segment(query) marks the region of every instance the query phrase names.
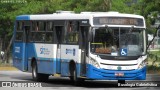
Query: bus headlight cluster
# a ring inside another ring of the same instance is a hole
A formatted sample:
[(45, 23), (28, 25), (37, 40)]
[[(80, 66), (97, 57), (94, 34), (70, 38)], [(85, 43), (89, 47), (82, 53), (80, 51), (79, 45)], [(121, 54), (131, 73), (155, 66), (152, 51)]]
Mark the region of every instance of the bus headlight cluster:
[(142, 69), (145, 65), (146, 67), (146, 60), (142, 61), (142, 62), (138, 67), (138, 69)]
[(100, 68), (100, 67), (97, 61), (92, 58), (90, 58), (89, 63), (90, 64), (96, 67), (96, 68)]

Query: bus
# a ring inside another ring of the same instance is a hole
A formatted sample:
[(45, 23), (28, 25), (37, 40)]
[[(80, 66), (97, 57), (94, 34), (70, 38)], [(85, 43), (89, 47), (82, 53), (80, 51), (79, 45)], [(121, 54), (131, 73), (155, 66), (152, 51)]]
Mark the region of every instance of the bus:
[(28, 72), (32, 73), (33, 80), (38, 81), (44, 81), (48, 80), (50, 75), (51, 76), (68, 77), (76, 83), (86, 80), (115, 80), (121, 83), (125, 83), (126, 80), (146, 80), (146, 61), (147, 57), (146, 48), (147, 37), (146, 32), (146, 26), (144, 17), (139, 15), (119, 13), (120, 12), (87, 12), (75, 13), (71, 11), (59, 11), (52, 14), (25, 15), (20, 15), (16, 17), (14, 29), (13, 52), (13, 65), (20, 70), (24, 72)]

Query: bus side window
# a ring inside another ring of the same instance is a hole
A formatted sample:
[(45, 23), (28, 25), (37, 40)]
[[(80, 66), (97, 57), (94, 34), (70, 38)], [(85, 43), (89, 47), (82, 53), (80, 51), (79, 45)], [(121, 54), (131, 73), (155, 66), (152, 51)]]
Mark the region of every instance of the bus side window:
[(77, 26), (78, 28), (78, 23), (76, 21), (72, 22), (74, 21), (69, 21), (67, 27), (67, 32), (66, 39), (67, 43), (73, 44), (77, 44), (78, 42), (78, 30)]
[(46, 22), (42, 21), (39, 21), (38, 24), (38, 30), (41, 31), (45, 31), (46, 29)]
[(15, 40), (18, 41), (22, 41), (23, 39), (23, 29), (22, 31), (23, 26), (23, 22), (21, 21), (17, 21), (16, 28), (16, 33)]
[(33, 28), (33, 31), (39, 31), (39, 23), (40, 22), (36, 21), (32, 23), (34, 24)]
[(37, 23), (36, 21), (32, 21), (31, 24), (32, 22), (31, 27), (30, 40), (30, 42), (34, 42), (36, 33)]
[(24, 42), (28, 42), (29, 40), (28, 41), (29, 37), (29, 34), (30, 26), (24, 26), (24, 29), (25, 35), (23, 35), (24, 37)]
[(44, 42), (45, 40), (45, 29), (47, 29), (43, 27), (45, 27), (44, 23), (45, 25), (45, 22), (39, 21), (34, 21), (33, 20), (32, 25), (31, 38), (30, 38), (33, 43), (33, 41), (36, 42)]
[(47, 22), (46, 27), (47, 28), (46, 31), (53, 31), (53, 25), (54, 27), (53, 23), (54, 24), (52, 21), (48, 21), (50, 22)]
[(16, 41), (22, 41), (23, 37), (23, 32), (16, 32)]
[(47, 22), (46, 27), (47, 25), (46, 30), (46, 34), (45, 39), (46, 43), (50, 43), (53, 42), (53, 23), (54, 22), (51, 21)]
[(44, 42), (45, 40), (45, 32), (36, 32), (35, 38), (35, 42)]
[(22, 31), (22, 26), (23, 22), (21, 21), (17, 21), (17, 26), (16, 31)]
[(53, 33), (51, 32), (46, 32), (46, 34), (45, 41), (49, 43), (51, 43), (53, 40)]

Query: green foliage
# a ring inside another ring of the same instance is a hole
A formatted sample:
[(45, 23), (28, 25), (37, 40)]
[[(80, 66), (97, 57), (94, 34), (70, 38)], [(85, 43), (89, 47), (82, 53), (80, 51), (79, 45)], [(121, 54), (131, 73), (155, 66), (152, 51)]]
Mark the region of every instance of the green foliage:
[[(124, 13), (138, 14), (143, 16), (145, 17), (146, 21), (147, 28), (151, 28), (151, 24), (152, 25), (154, 24), (156, 19), (160, 12), (160, 0), (112, 0), (112, 5), (111, 10), (114, 11), (118, 11)], [(153, 29), (149, 29), (152, 31), (147, 31), (152, 34), (153, 34), (155, 30)]]
[(133, 9), (130, 5), (130, 4), (132, 0), (112, 0), (112, 4), (111, 11), (117, 11), (123, 13), (133, 13)]

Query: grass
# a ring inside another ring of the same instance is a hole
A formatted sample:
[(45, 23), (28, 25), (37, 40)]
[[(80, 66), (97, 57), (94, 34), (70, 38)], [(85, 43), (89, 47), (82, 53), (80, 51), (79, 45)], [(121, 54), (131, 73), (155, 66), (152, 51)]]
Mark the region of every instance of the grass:
[(16, 68), (11, 65), (13, 64), (8, 63), (4, 63), (0, 62), (0, 71), (13, 71), (18, 70)]
[(14, 71), (19, 70), (14, 67), (0, 67), (0, 71)]
[(150, 74), (159, 74), (160, 76), (160, 67), (156, 66), (148, 65), (147, 68), (147, 73)]
[(156, 74), (154, 73), (159, 74), (160, 74), (160, 50), (158, 51), (151, 51), (147, 52), (149, 53), (148, 57), (148, 61), (147, 72), (149, 73)]
[(5, 67), (3, 66), (8, 67), (12, 67), (12, 64), (8, 63), (4, 63), (0, 62), (0, 67)]

